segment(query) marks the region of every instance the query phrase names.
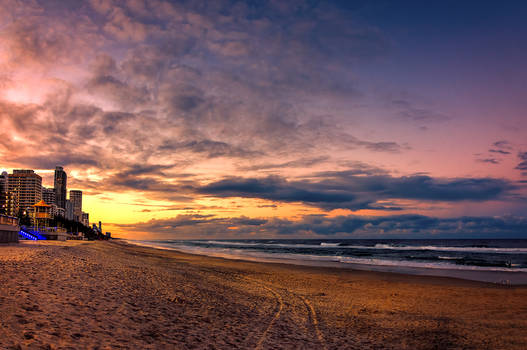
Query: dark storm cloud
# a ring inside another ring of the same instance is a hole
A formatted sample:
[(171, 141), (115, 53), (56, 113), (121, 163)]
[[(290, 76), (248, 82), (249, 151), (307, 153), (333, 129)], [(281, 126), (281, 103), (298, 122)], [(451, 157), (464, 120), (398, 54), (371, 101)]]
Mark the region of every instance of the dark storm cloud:
[(243, 158), (260, 156), (262, 153), (245, 149), (222, 142), (210, 140), (196, 140), (184, 142), (180, 142), (172, 140), (167, 140), (157, 149), (164, 151), (171, 151), (175, 152), (180, 151), (189, 151), (195, 153), (205, 154), (208, 158), (225, 157)]
[(395, 142), (368, 142), (362, 141), (358, 144), (368, 149), (373, 151), (380, 152), (397, 152), (401, 150), (401, 146)]
[(149, 165), (133, 164), (131, 167), (119, 173), (118, 176), (129, 177), (129, 176), (146, 175), (160, 175), (162, 176), (166, 174), (162, 170), (172, 169), (175, 166), (169, 165)]
[(515, 167), (515, 169), (523, 171), (522, 173), (523, 175), (527, 175), (527, 152), (522, 152), (518, 153), (518, 158), (520, 159), (520, 163)]
[(62, 60), (64, 50), (68, 48), (68, 38), (66, 33), (57, 33), (50, 31), (43, 31), (43, 28), (35, 24), (17, 22), (7, 27), (7, 29), (3, 28), (9, 39), (7, 43), (9, 47), (9, 52), (11, 56), (11, 61), (13, 64), (49, 62)]
[(224, 233), (230, 231), (234, 232), (243, 231), (247, 233), (264, 225), (269, 221), (266, 219), (257, 219), (245, 217), (231, 218), (222, 218), (211, 215), (190, 214), (188, 215), (178, 215), (177, 217), (169, 219), (153, 220), (145, 223), (131, 224), (123, 224), (118, 226), (125, 228), (130, 231), (153, 232), (160, 234), (161, 236), (170, 232), (172, 233), (177, 232), (184, 235), (187, 234), (195, 237), (201, 235), (213, 236), (217, 234)]
[[(0, 26), (0, 49), (7, 48), (0, 55), (0, 92), (13, 84), (12, 72), (25, 71), (27, 77), (37, 77), (46, 94), (24, 102), (0, 101), (0, 123), (9, 133), (0, 143), (2, 150), (10, 150), (6, 166), (49, 168), (61, 164), (81, 172), (89, 170), (96, 180), (72, 179), (72, 183), (94, 191), (138, 192), (146, 198), (186, 201), (202, 196), (262, 198), (274, 201), (299, 202), (325, 209), (341, 208), (398, 210), (397, 204), (385, 204), (391, 199), (412, 199), (430, 201), (448, 201), (505, 199), (514, 188), (505, 181), (493, 179), (460, 179), (440, 180), (425, 176), (391, 177), (383, 170), (364, 165), (345, 172), (326, 172), (303, 178), (226, 178), (215, 182), (217, 174), (207, 176), (208, 185), (200, 185), (198, 176), (193, 174), (209, 158), (225, 158), (225, 163), (234, 162), (238, 170), (261, 170), (316, 167), (332, 159), (326, 155), (358, 150), (368, 156), (374, 152), (395, 153), (411, 149), (405, 142), (380, 136), (375, 129), (357, 138), (353, 129), (339, 123), (328, 107), (321, 112), (308, 106), (312, 101), (325, 100), (360, 101), (363, 93), (355, 78), (355, 64), (384, 58), (394, 45), (380, 29), (355, 20), (353, 13), (330, 2), (278, 1), (245, 2), (231, 1), (128, 1), (92, 0), (88, 2), (37, 1), (33, 2), (0, 2), (0, 21), (9, 16)], [(404, 99), (389, 99), (401, 118), (423, 123), (449, 119), (441, 113)], [(502, 140), (491, 147), (503, 155), (510, 150), (509, 142)], [(346, 110), (344, 117), (354, 123), (355, 110)], [(252, 225), (226, 220), (225, 225)], [(24, 16), (17, 12), (24, 7)]]
[(99, 166), (99, 162), (95, 159), (88, 158), (81, 155), (66, 154), (62, 153), (63, 154), (56, 154), (49, 156), (30, 156), (18, 157), (10, 158), (9, 161), (18, 164), (23, 167), (27, 167), (39, 169), (53, 169), (57, 164), (61, 164), (63, 166), (87, 166), (94, 167)]
[(310, 188), (304, 184), (293, 184), (288, 182), (284, 179), (277, 177), (269, 177), (262, 179), (249, 179), (235, 178), (223, 180), (210, 184), (199, 189), (200, 193), (221, 197), (235, 197), (258, 198), (276, 201), (291, 202), (301, 202), (324, 207), (330, 206), (361, 207), (367, 206), (368, 202), (356, 202), (358, 197), (347, 191), (325, 191), (321, 189), (314, 188)]
[(499, 164), (500, 162), (500, 160), (493, 158), (486, 158), (484, 159), (477, 159), (478, 162), (484, 163), (495, 164)]
[[(131, 191), (143, 193), (146, 198), (156, 200), (163, 200), (181, 202), (190, 202), (195, 199), (191, 194), (189, 188), (183, 184), (164, 181), (158, 177), (146, 175), (138, 176), (127, 175), (125, 172), (112, 175), (104, 179), (92, 184), (92, 188), (103, 191), (124, 192)], [(90, 185), (84, 181), (80, 184), (89, 189)]]
[(111, 75), (102, 75), (96, 77), (89, 82), (87, 86), (88, 91), (89, 91), (95, 95), (101, 95), (107, 98), (112, 97), (114, 101), (118, 101), (122, 105), (125, 110), (128, 110), (130, 106), (144, 105), (149, 100), (149, 93), (147, 89), (129, 86)]
[(489, 149), (489, 152), (494, 153), (503, 154), (501, 155), (506, 155), (511, 154), (511, 152), (502, 150), (500, 149)]
[(446, 115), (436, 111), (426, 108), (421, 108), (417, 107), (411, 102), (408, 100), (398, 99), (391, 101), (391, 105), (397, 110), (397, 114), (399, 117), (417, 122), (427, 123), (430, 122), (438, 122), (447, 121), (451, 119), (450, 117)]
[(493, 146), (496, 148), (503, 150), (503, 149), (508, 150), (512, 149), (512, 146), (510, 142), (506, 140), (500, 140), (495, 142), (494, 141)]
[(241, 238), (256, 234), (273, 237), (329, 236), (336, 236), (354, 238), (375, 238), (390, 237), (413, 238), (448, 237), (464, 238), (479, 237), (525, 238), (527, 234), (527, 219), (519, 217), (472, 217), (440, 218), (418, 215), (404, 215), (379, 217), (347, 216), (328, 217), (323, 215), (310, 215), (296, 221), (286, 219), (270, 218), (251, 219), (244, 217), (231, 218), (209, 217), (198, 215), (180, 215), (174, 218), (155, 220), (135, 224), (119, 225), (127, 230), (135, 232), (146, 232), (159, 237), (174, 235), (196, 237), (216, 236)]
[[(468, 201), (479, 201), (505, 199), (516, 188), (513, 184), (505, 180), (488, 178), (476, 179), (466, 178), (442, 180), (422, 175), (403, 177), (394, 177), (387, 175), (358, 176), (348, 172), (334, 172), (331, 177), (320, 178), (316, 180), (288, 181), (282, 177), (274, 176), (263, 178), (229, 178), (211, 183), (198, 189), (199, 193), (220, 197), (234, 197), (259, 198), (273, 201), (292, 202), (300, 202), (325, 209), (345, 208), (349, 209), (386, 208), (375, 202), (386, 199), (407, 199), (429, 201), (445, 201), (449, 202)], [(397, 210), (397, 207), (388, 207), (387, 209)]]
[(352, 176), (361, 175), (367, 176), (378, 175), (387, 175), (390, 173), (386, 170), (363, 162), (355, 161), (344, 161), (340, 165), (349, 169), (337, 171), (330, 171), (316, 172), (313, 176), (317, 178), (326, 178), (335, 180)]
[(240, 167), (240, 170), (248, 171), (259, 170), (277, 169), (288, 168), (298, 168), (309, 167), (323, 163), (329, 160), (329, 157), (325, 156), (310, 158), (302, 158), (286, 162), (280, 163), (266, 163), (255, 165)]
[(413, 96), (409, 96), (405, 93), (399, 94), (401, 96), (395, 96), (391, 93), (379, 93), (378, 98), (386, 101), (385, 104), (388, 109), (395, 115), (397, 119), (416, 124), (420, 130), (429, 130), (428, 124), (444, 122), (452, 119), (450, 116), (438, 110), (434, 107), (428, 106), (428, 104), (423, 105), (422, 101), (420, 102), (418, 97)]
[(484, 155), (480, 153), (475, 154), (475, 156), (480, 157), (475, 160), (480, 163), (497, 164), (501, 164), (503, 157), (511, 154), (512, 148), (511, 144), (505, 140), (500, 140), (492, 143), (492, 148), (488, 149), (488, 154)]
[[(60, 71), (77, 73), (83, 66), (87, 69), (71, 83), (53, 76), (53, 93), (34, 104), (0, 102), (0, 112), (15, 130), (26, 135), (26, 140), (16, 141), (17, 165), (27, 160), (27, 166), (48, 165), (55, 160), (63, 164), (101, 166), (107, 173), (131, 166), (133, 162), (145, 166), (158, 164), (152, 157), (171, 156), (181, 151), (198, 155), (186, 158), (190, 164), (203, 156), (210, 158), (224, 157), (266, 162), (279, 152), (306, 158), (321, 159), (320, 150), (361, 148), (373, 152), (400, 152), (408, 147), (391, 140), (370, 140), (358, 138), (319, 116), (303, 109), (297, 98), (316, 93), (354, 98), (359, 95), (350, 80), (339, 73), (340, 68), (349, 66), (350, 60), (374, 59), (385, 55), (392, 43), (378, 29), (357, 23), (350, 24), (348, 13), (331, 4), (297, 2), (293, 5), (277, 6), (272, 2), (255, 3), (235, 2), (193, 3), (94, 0), (86, 3), (37, 2), (33, 4), (0, 5), (11, 18), (0, 32), (1, 40), (9, 50), (7, 63), (2, 67), (6, 71), (5, 84), (11, 84), (10, 72), (24, 68), (41, 72), (55, 72), (57, 63), (61, 65)], [(46, 144), (48, 161), (35, 161), (33, 154), (41, 151), (37, 144)], [(26, 22), (14, 14), (21, 6), (28, 15)], [(75, 149), (79, 157), (60, 155), (63, 149)], [(288, 167), (302, 166), (292, 161)]]

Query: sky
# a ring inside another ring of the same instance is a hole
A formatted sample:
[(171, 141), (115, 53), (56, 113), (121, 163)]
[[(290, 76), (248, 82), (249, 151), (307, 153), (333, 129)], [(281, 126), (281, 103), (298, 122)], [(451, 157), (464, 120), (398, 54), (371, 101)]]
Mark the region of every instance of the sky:
[(43, 178), (44, 185), (52, 187), (54, 166), (63, 166), (68, 173), (68, 188), (83, 190), (83, 210), (117, 237), (141, 239), (206, 238), (527, 238), (527, 22), (527, 3), (520, 1), (284, 1), (0, 0), (0, 170), (35, 169)]

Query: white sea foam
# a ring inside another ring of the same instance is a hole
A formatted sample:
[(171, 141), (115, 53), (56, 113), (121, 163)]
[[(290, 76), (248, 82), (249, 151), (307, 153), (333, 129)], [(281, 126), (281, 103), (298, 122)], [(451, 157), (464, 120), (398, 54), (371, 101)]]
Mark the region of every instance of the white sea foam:
[(520, 254), (527, 254), (527, 248), (503, 248), (481, 247), (469, 247), (435, 246), (397, 246), (385, 244), (377, 244), (373, 247), (364, 247), (364, 249), (370, 248), (371, 249), (403, 250), (422, 250), (445, 251), (469, 252), (490, 253)]
[[(243, 249), (239, 249), (224, 247), (213, 247), (191, 246), (187, 245), (170, 243), (160, 243), (148, 241), (128, 241), (131, 243), (146, 246), (180, 251), (195, 254), (244, 260), (255, 260), (259, 261), (272, 260), (279, 260), (319, 262), (332, 262), (337, 263), (399, 268), (437, 269), (467, 271), (508, 272), (527, 272), (527, 268), (516, 268), (464, 265), (459, 265), (446, 261), (426, 262), (372, 258), (362, 258), (343, 256), (321, 255), (298, 254), (292, 253), (274, 253)], [(450, 261), (450, 257), (440, 257)]]
[(438, 256), (439, 259), (446, 260), (456, 260), (460, 259), (459, 257), (443, 256)]
[(298, 244), (276, 243), (239, 242), (227, 241), (211, 241), (188, 241), (193, 243), (230, 246), (253, 247), (271, 247), (294, 248), (310, 248), (314, 249), (318, 248), (323, 249), (333, 248), (346, 249), (373, 249), (396, 250), (404, 251), (415, 250), (428, 250), (435, 251), (458, 252), (486, 253), (507, 254), (527, 254), (527, 248), (505, 248), (483, 247), (466, 247), (444, 246), (435, 246), (431, 245), (423, 246), (397, 245), (383, 244), (379, 243), (374, 246), (358, 245), (349, 245), (343, 246), (342, 243), (323, 242), (318, 245), (310, 244)]

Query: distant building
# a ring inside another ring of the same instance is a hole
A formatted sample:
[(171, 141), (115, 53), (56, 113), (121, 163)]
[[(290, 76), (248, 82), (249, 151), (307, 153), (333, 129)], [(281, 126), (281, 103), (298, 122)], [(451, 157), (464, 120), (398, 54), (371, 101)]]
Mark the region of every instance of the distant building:
[(71, 190), (70, 193), (69, 199), (73, 208), (73, 219), (78, 222), (81, 222), (82, 218), (82, 191), (76, 190)]
[(54, 181), (55, 203), (59, 209), (60, 208), (66, 209), (67, 185), (67, 175), (63, 168), (64, 167), (57, 166), (55, 170)]
[(88, 227), (89, 227), (89, 214), (84, 212), (82, 212), (82, 224)]
[(55, 193), (54, 189), (42, 187), (42, 199), (46, 204), (51, 206), (52, 205), (56, 203), (56, 200)]
[(7, 192), (7, 188), (8, 174), (5, 170), (0, 176), (0, 192)]
[(0, 192), (0, 214), (11, 216), (17, 216), (19, 212), (19, 207), (17, 197), (13, 194), (14, 193), (2, 191), (4, 192)]
[(42, 199), (46, 204), (50, 206), (50, 209), (52, 217), (58, 215), (58, 208), (56, 204), (56, 200), (55, 193), (54, 189), (50, 188), (47, 188), (43, 187), (42, 190)]
[(14, 170), (13, 173), (8, 175), (8, 192), (11, 192), (15, 197), (20, 209), (28, 212), (32, 211), (34, 205), (42, 200), (42, 178), (32, 170)]
[(4, 171), (0, 176), (0, 214), (11, 216), (17, 216), (19, 211), (18, 202), (16, 196), (12, 193), (8, 191), (8, 173)]
[(74, 218), (73, 210), (73, 206), (70, 200), (66, 200), (65, 206), (66, 206), (65, 210), (64, 211), (64, 217), (69, 220), (73, 220)]
[(58, 208), (57, 206), (56, 213), (57, 216), (66, 217), (66, 212), (64, 208)]

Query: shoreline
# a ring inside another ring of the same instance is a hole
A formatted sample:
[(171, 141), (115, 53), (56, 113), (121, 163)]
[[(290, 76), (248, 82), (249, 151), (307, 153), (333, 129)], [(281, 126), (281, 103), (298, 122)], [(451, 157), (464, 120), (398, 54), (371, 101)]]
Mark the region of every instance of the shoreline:
[(338, 273), (339, 270), (355, 273), (361, 273), (374, 275), (383, 278), (391, 280), (410, 280), (415, 279), (415, 281), (425, 283), (430, 282), (430, 284), (444, 283), (456, 285), (498, 287), (503, 288), (507, 287), (512, 288), (523, 288), (527, 289), (527, 284), (509, 285), (505, 285), (497, 283), (459, 278), (448, 276), (439, 276), (419, 274), (412, 274), (401, 272), (383, 271), (379, 271), (367, 269), (357, 269), (351, 266), (341, 266), (344, 264), (331, 264), (329, 261), (327, 265), (315, 264), (302, 264), (301, 261), (296, 260), (277, 259), (273, 261), (256, 260), (249, 260), (242, 257), (238, 258), (234, 257), (219, 256), (193, 253), (181, 250), (141, 245), (125, 242), (123, 241), (119, 242), (110, 242), (119, 245), (123, 245), (133, 247), (138, 247), (162, 251), (173, 252), (184, 256), (188, 255), (194, 258), (205, 258), (226, 263), (259, 264), (273, 266), (283, 268), (298, 269), (302, 271), (310, 271), (324, 273)]
[(226, 349), (282, 348), (411, 349), (450, 348), (522, 349), (527, 339), (527, 288), (523, 286), (506, 286), (449, 278), (272, 263), (250, 262), (182, 253), (133, 245), (122, 241), (98, 242), (39, 242), (0, 246), (0, 348), (49, 348), (54, 349), (85, 348), (213, 348)]
[(451, 278), (500, 285), (527, 286), (527, 272), (521, 271), (502, 271), (467, 269), (439, 268), (386, 265), (365, 264), (318, 260), (259, 257), (240, 254), (240, 255), (224, 253), (218, 253), (213, 251), (207, 252), (201, 251), (201, 253), (190, 249), (187, 250), (183, 247), (167, 247), (141, 242), (136, 243), (132, 240), (118, 239), (114, 242), (119, 242), (127, 244), (161, 250), (173, 251), (185, 254), (200, 256), (220, 258), (237, 261), (263, 263), (273, 263), (291, 265), (317, 267), (323, 267), (343, 269), (349, 269), (357, 271), (365, 271), (391, 273), (405, 275)]

